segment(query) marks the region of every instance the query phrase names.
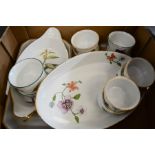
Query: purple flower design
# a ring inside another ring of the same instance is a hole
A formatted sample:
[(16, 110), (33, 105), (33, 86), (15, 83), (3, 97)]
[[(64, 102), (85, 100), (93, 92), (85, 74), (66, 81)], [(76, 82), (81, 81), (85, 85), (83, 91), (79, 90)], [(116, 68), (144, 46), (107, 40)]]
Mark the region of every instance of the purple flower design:
[(73, 116), (77, 124), (78, 122), (79, 124), (80, 119), (80, 117), (79, 119), (80, 114), (84, 114), (85, 113), (85, 109), (81, 108), (83, 107), (78, 108), (78, 110), (73, 110), (74, 100), (76, 101), (80, 99), (81, 95), (80, 93), (73, 95), (75, 96), (69, 95), (71, 94), (65, 95), (64, 91), (65, 92), (67, 89), (70, 92), (76, 90), (80, 88), (76, 85), (83, 82), (79, 80), (80, 81), (72, 81), (68, 83), (64, 83), (61, 85), (65, 86), (63, 90), (60, 92), (56, 92), (52, 97), (52, 101), (50, 103), (50, 107), (52, 108), (57, 100), (57, 95), (60, 94), (62, 100), (58, 100), (57, 106), (61, 111), (64, 114), (68, 112), (70, 112)]
[(59, 103), (57, 105), (63, 113), (67, 113), (70, 109), (71, 111), (71, 109), (73, 105), (73, 101), (70, 99), (66, 99), (62, 101), (59, 101)]
[(85, 111), (84, 108), (82, 108), (79, 110), (80, 114), (84, 114)]

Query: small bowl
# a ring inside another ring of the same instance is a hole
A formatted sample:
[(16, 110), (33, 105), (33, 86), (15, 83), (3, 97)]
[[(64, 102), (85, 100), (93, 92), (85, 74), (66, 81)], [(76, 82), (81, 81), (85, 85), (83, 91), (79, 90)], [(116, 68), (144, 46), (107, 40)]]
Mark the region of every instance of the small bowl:
[(13, 66), (9, 73), (9, 83), (18, 90), (21, 94), (23, 93), (24, 95), (33, 94), (33, 92), (35, 89), (45, 77), (46, 75), (44, 71), (43, 65), (41, 61), (37, 59), (33, 58), (28, 58), (23, 60), (22, 60)]
[(130, 111), (134, 109), (138, 104), (140, 100), (140, 93), (139, 89), (135, 83), (131, 80), (125, 77), (117, 76), (108, 81), (104, 88), (104, 99), (108, 107), (113, 111), (119, 112), (121, 113)]
[(80, 54), (93, 51), (97, 49), (98, 48), (99, 36), (95, 31), (89, 30), (82, 30), (77, 32), (72, 36), (71, 41), (71, 42), (73, 46), (76, 50), (78, 54)]
[(104, 97), (103, 89), (101, 92), (100, 90), (97, 97), (97, 101), (100, 108), (109, 113), (116, 114), (122, 114), (126, 112), (118, 110), (117, 110), (113, 108), (109, 107), (109, 105), (105, 102)]
[(128, 62), (125, 66), (123, 74), (124, 76), (129, 78), (135, 82), (139, 87), (148, 87), (152, 85), (155, 80), (155, 72), (153, 66), (145, 59), (137, 57), (138, 58), (134, 58)]

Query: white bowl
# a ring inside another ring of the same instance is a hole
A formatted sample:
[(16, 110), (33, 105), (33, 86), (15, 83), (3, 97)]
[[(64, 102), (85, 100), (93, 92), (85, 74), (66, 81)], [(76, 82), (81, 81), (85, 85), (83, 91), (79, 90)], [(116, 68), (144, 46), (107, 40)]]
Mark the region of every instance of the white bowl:
[(137, 58), (139, 57), (135, 58), (134, 58), (131, 60), (125, 65), (124, 71), (123, 75), (127, 77), (134, 81), (139, 87), (148, 87), (153, 84), (153, 83), (155, 79), (155, 72), (153, 66), (146, 60), (142, 58)]
[(95, 31), (89, 30), (82, 30), (77, 32), (72, 36), (71, 41), (71, 42), (73, 46), (76, 50), (77, 52), (81, 54), (82, 53), (89, 52), (95, 50), (97, 48), (99, 40), (99, 36)]
[(133, 81), (125, 77), (117, 76), (108, 81), (104, 88), (104, 97), (105, 101), (109, 106), (110, 107), (117, 110), (121, 112), (125, 111), (129, 111), (135, 108), (138, 104), (140, 100), (140, 93), (139, 89)]
[(33, 58), (29, 58), (22, 60), (13, 66), (9, 73), (9, 81), (12, 86), (16, 88), (19, 92), (24, 94), (24, 95), (28, 94), (32, 94), (35, 89), (41, 81), (45, 78), (46, 74), (45, 74), (42, 62), (40, 60)]

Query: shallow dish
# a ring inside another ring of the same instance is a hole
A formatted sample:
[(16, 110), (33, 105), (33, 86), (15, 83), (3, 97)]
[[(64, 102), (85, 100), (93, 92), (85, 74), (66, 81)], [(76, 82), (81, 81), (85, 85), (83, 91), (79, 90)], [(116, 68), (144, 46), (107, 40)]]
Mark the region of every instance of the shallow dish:
[(59, 30), (53, 27), (54, 28), (51, 28), (47, 29), (45, 33), (39, 38), (34, 41), (28, 46), (27, 46), (19, 57), (17, 61), (17, 62), (26, 58), (34, 58), (39, 59), (43, 64), (44, 62), (45, 69), (47, 74), (51, 72), (56, 66), (66, 61), (69, 57), (68, 52), (64, 44), (60, 34)]
[(132, 58), (125, 55), (113, 52), (97, 51), (99, 52), (93, 52), (82, 54), (71, 59), (65, 63), (56, 68), (54, 71), (49, 74), (39, 87), (36, 98), (36, 109), (38, 113), (45, 122), (49, 125), (54, 128), (106, 128), (120, 121), (125, 118), (129, 114), (119, 115), (113, 115), (104, 111), (98, 106), (97, 101), (97, 97), (98, 89), (102, 86), (111, 78), (115, 76), (122, 65)]

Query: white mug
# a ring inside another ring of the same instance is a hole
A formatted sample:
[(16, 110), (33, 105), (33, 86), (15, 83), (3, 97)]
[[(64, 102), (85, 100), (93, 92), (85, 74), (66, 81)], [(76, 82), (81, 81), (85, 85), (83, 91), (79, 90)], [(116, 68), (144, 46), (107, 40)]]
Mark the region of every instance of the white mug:
[(107, 50), (109, 51), (113, 51), (126, 54), (129, 55), (130, 55), (131, 48), (135, 45), (135, 41), (136, 42), (134, 37), (130, 34), (126, 32), (122, 31), (114, 31), (110, 33), (108, 37), (108, 43)]

